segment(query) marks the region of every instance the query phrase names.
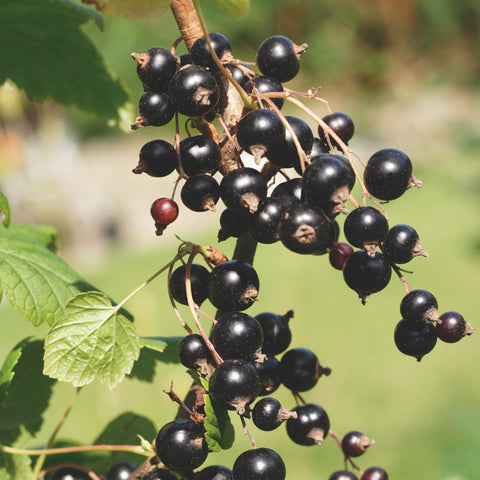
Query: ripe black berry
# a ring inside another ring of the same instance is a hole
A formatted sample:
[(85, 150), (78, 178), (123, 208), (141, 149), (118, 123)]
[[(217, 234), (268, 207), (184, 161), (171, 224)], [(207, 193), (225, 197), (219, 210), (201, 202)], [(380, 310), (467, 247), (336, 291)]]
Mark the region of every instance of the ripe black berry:
[(218, 102), (220, 94), (218, 86), (214, 77), (210, 72), (203, 67), (198, 65), (187, 65), (178, 71), (173, 78), (171, 82), (169, 92), (173, 102), (177, 110), (184, 115), (189, 116), (200, 116), (205, 114), (214, 108)]
[(359, 250), (349, 255), (343, 266), (343, 273), (344, 279), (348, 286), (356, 292), (362, 300), (364, 305), (368, 296), (385, 288), (388, 284), (391, 278), (392, 269), (382, 254), (378, 252), (374, 252), (371, 256), (364, 250)]
[(273, 450), (266, 448), (256, 448), (242, 453), (236, 460), (233, 466), (232, 472), (234, 480), (284, 480), (286, 476), (286, 470), (285, 465), (281, 457)]
[(305, 348), (295, 348), (286, 352), (283, 356), (280, 362), (280, 366), (282, 382), (287, 388), (295, 392), (301, 392), (309, 390), (315, 386), (319, 378), (323, 375), (330, 375), (331, 369), (327, 367), (322, 367), (318, 360), (317, 356), (310, 350)]
[(473, 333), (473, 328), (469, 323), (465, 321), (463, 317), (460, 313), (453, 311), (449, 311), (444, 313), (439, 317), (439, 321), (436, 325), (436, 332), (439, 339), (448, 343), (453, 343), (457, 342), (466, 335), (469, 335)]
[(90, 480), (90, 476), (84, 471), (74, 467), (60, 467), (53, 472), (49, 479), (50, 480)]
[(328, 434), (330, 426), (329, 418), (325, 410), (319, 405), (311, 403), (295, 406), (291, 411), (297, 413), (297, 418), (289, 418), (286, 422), (287, 433), (291, 440), (300, 445), (321, 445)]
[(312, 254), (324, 252), (334, 241), (335, 233), (332, 221), (320, 210), (309, 205), (305, 204), (294, 204), (287, 209), (279, 224), (278, 230), (281, 242), (289, 249), (297, 253), (304, 254)]
[(352, 472), (347, 470), (338, 470), (331, 474), (328, 480), (358, 480), (357, 476)]
[(271, 431), (279, 427), (282, 423), (284, 421), (291, 417), (296, 417), (296, 413), (289, 412), (281, 405), (279, 401), (272, 397), (265, 397), (256, 402), (256, 403), (252, 410), (252, 420), (256, 427), (264, 431)]
[(144, 480), (177, 480), (177, 478), (175, 474), (169, 470), (162, 468), (158, 468), (148, 473), (143, 479)]
[(215, 206), (218, 201), (220, 195), (218, 182), (211, 175), (201, 174), (197, 174), (188, 178), (181, 190), (181, 197), (182, 201), (186, 207), (193, 211), (199, 212), (206, 211), (215, 211)]
[(220, 225), (221, 227), (218, 233), (218, 242), (225, 240), (230, 237), (238, 238), (248, 233), (249, 229), (249, 221), (248, 223), (249, 214), (247, 210), (233, 211), (229, 209), (225, 209), (220, 216)]
[(110, 466), (106, 474), (105, 480), (127, 480), (132, 472), (136, 471), (138, 466), (131, 462), (125, 461), (119, 461)]
[(235, 65), (231, 63), (230, 63), (226, 65), (226, 67), (230, 72), (235, 81), (245, 90), (249, 82), (250, 81), (248, 76), (242, 71), (242, 69)]
[(259, 396), (269, 395), (278, 389), (281, 384), (281, 372), (280, 363), (274, 356), (270, 356), (262, 362), (254, 362), (253, 364), (256, 370), (260, 380), (261, 388)]
[(255, 399), (260, 391), (260, 381), (253, 364), (239, 360), (226, 360), (217, 367), (210, 379), (209, 386), (209, 392), (217, 403), (230, 410), (236, 410), (238, 414), (243, 415), (248, 407)]
[(282, 141), (285, 135), (285, 128), (280, 118), (275, 112), (265, 109), (252, 110), (238, 122), (237, 129), (237, 139), (241, 147), (246, 151), (254, 156), (258, 163), (262, 157), (266, 156), (269, 152), (274, 150), (278, 144)]
[(177, 69), (177, 64), (176, 57), (168, 50), (162, 47), (152, 47), (142, 54), (132, 53), (132, 57), (137, 61), (137, 74), (144, 86), (146, 90), (165, 93), (168, 91), (170, 82)]
[(369, 253), (374, 253), (376, 246), (386, 237), (388, 230), (388, 222), (384, 215), (378, 210), (369, 206), (361, 206), (351, 211), (347, 216), (344, 223), (344, 233), (346, 238), (349, 243), (358, 248), (364, 249)]
[[(190, 282), (193, 300), (196, 305), (200, 306), (208, 296), (207, 285), (209, 276), (209, 272), (203, 265), (191, 263)], [(186, 281), (187, 265), (182, 265), (174, 270), (169, 280), (169, 289), (174, 299), (178, 302), (184, 305), (188, 305), (186, 289)]]
[(342, 270), (345, 262), (348, 257), (354, 252), (353, 248), (347, 243), (343, 242), (337, 242), (330, 247), (329, 258), (330, 263), (335, 269)]
[(270, 312), (264, 312), (254, 316), (261, 326), (263, 333), (263, 338), (262, 352), (269, 357), (283, 352), (290, 344), (292, 336), (289, 326), (289, 322), (293, 315), (293, 311), (291, 310), (284, 315), (280, 315)]
[(257, 210), (260, 203), (264, 201), (267, 195), (267, 185), (263, 176), (260, 172), (252, 168), (247, 167), (242, 169), (233, 170), (226, 174), (222, 179), (220, 185), (220, 193), (222, 200), (229, 210), (245, 210), (253, 213)]
[(408, 156), (403, 152), (399, 150), (389, 148), (378, 151), (370, 158), (364, 171), (364, 179), (365, 185), (369, 192), (376, 198), (387, 201), (395, 199), (399, 197), (413, 184), (415, 184), (415, 180), (412, 176), (412, 164)]
[(155, 440), (155, 444), (157, 455), (163, 464), (169, 469), (177, 471), (190, 471), (200, 466), (205, 460), (208, 454), (208, 447), (204, 437), (204, 429), (202, 424), (199, 424), (189, 419), (178, 419), (168, 423), (161, 428), (158, 433)]
[(392, 263), (399, 264), (403, 264), (408, 262), (416, 256), (428, 256), (428, 253), (424, 251), (420, 244), (418, 235), (414, 228), (408, 225), (400, 224), (391, 228), (388, 232), (382, 244), (382, 251), (386, 258)]
[(361, 479), (359, 480), (389, 480), (389, 478), (386, 471), (382, 468), (377, 466), (374, 466), (367, 468), (362, 475)]
[(422, 323), (436, 321), (438, 318), (438, 303), (435, 297), (428, 291), (420, 289), (416, 289), (411, 291), (403, 297), (400, 306), (400, 312), (403, 319), (410, 322), (415, 322)]
[(433, 349), (437, 341), (437, 336), (435, 326), (430, 323), (419, 323), (409, 322), (403, 319), (397, 324), (394, 333), (394, 340), (397, 347), (404, 354), (415, 357), (419, 361), (428, 353)]
[(214, 306), (223, 311), (241, 311), (250, 307), (257, 298), (259, 286), (259, 279), (257, 274), (253, 267), (248, 263), (237, 260), (233, 260), (223, 263), (215, 267), (210, 273), (208, 285), (209, 299)]
[(130, 127), (135, 130), (141, 127), (150, 126), (162, 126), (168, 124), (175, 114), (175, 107), (170, 96), (165, 93), (147, 91), (141, 97), (138, 104), (138, 115), (135, 121)]
[(168, 225), (176, 220), (179, 211), (177, 203), (169, 198), (162, 197), (156, 200), (153, 203), (150, 210), (151, 215), (155, 222), (156, 232), (157, 235), (162, 235), (163, 232)]
[(293, 204), (297, 204), (301, 203), (302, 178), (294, 178), (284, 182), (278, 184), (271, 193), (271, 197), (279, 199), (283, 205), (287, 208)]
[(198, 472), (196, 472), (193, 480), (233, 480), (232, 471), (228, 468), (224, 466), (220, 465), (212, 465), (205, 468)]
[(250, 361), (261, 348), (263, 341), (263, 333), (262, 328), (258, 321), (253, 317), (247, 314), (240, 312), (227, 312), (220, 317), (214, 325), (211, 332), (211, 339), (216, 351), (224, 360), (229, 359), (240, 359)]
[[(244, 86), (247, 93), (252, 93), (254, 87), (260, 93), (266, 94), (272, 92), (282, 92), (284, 91), (283, 87), (280, 82), (271, 77), (265, 76), (256, 76)], [(284, 99), (279, 97), (277, 98), (271, 98), (272, 102), (280, 109), (281, 109), (284, 103)]]
[(169, 143), (161, 139), (157, 139), (146, 143), (140, 150), (138, 165), (133, 169), (133, 173), (137, 174), (146, 173), (153, 177), (164, 177), (170, 174), (177, 166), (177, 156), (174, 147)]
[(297, 47), (294, 42), (285, 36), (276, 35), (265, 40), (257, 49), (256, 60), (257, 66), (264, 75), (268, 75), (277, 79), (281, 82), (285, 82), (295, 77), (298, 72), (300, 65), (300, 54), (302, 51), (302, 47)]
[(221, 159), (221, 153), (217, 143), (208, 137), (201, 135), (184, 138), (180, 143), (180, 154), (183, 170), (186, 175), (191, 176), (198, 174), (209, 174), (213, 175), (218, 169)]
[(205, 370), (206, 364), (213, 358), (201, 335), (197, 334), (191, 334), (182, 338), (178, 346), (178, 354), (180, 361), (186, 368), (195, 369), (199, 368)]
[[(190, 52), (191, 58), (193, 63), (208, 68), (213, 72), (218, 71), (218, 67), (209, 51), (208, 44), (203, 36), (195, 41), (191, 48)], [(228, 39), (223, 35), (219, 33), (209, 33), (209, 39), (214, 51), (222, 64), (228, 63), (233, 59), (232, 54), (232, 48)]]
[(361, 432), (357, 431), (350, 431), (343, 437), (341, 445), (343, 452), (346, 457), (357, 457), (363, 454), (370, 445), (374, 444), (374, 441), (370, 439)]
[[(350, 116), (341, 112), (335, 112), (322, 118), (322, 119), (338, 136), (347, 146), (348, 142), (352, 137), (354, 133), (354, 123)], [(318, 130), (320, 140), (328, 151), (329, 147), (327, 138), (329, 137), (332, 145), (337, 148), (340, 148), (336, 140), (329, 136), (329, 134), (324, 132), (322, 127), (319, 125)]]
[(278, 230), (278, 226), (284, 214), (285, 208), (281, 202), (275, 198), (267, 197), (257, 210), (257, 211), (248, 217), (250, 233), (254, 239), (261, 243), (270, 244), (277, 242), (279, 239)]

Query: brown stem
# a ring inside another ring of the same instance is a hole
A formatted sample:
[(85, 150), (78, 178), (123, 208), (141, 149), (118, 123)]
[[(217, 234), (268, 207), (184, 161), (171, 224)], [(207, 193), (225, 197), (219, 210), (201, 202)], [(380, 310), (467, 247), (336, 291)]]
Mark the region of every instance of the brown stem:
[(172, 0), (170, 7), (177, 23), (179, 30), (183, 37), (188, 50), (190, 50), (193, 44), (197, 39), (202, 37), (203, 33), (198, 15), (191, 0)]

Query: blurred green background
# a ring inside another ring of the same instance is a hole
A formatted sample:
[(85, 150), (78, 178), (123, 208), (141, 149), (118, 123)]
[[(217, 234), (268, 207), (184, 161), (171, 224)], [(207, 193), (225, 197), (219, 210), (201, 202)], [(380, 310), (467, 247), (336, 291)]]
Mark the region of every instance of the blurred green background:
[[(252, 0), (249, 15), (239, 20), (228, 19), (209, 1), (202, 2), (209, 30), (227, 34), (238, 58), (254, 61), (256, 47), (271, 34), (282, 34), (311, 47), (302, 58), (301, 74), (288, 85), (300, 91), (316, 85), (333, 110), (348, 112), (355, 120), (356, 134), (349, 145), (365, 160), (379, 148), (391, 147), (403, 149), (412, 159), (415, 175), (425, 183), (420, 190), (410, 191), (387, 206), (390, 224), (407, 223), (415, 227), (430, 258), (418, 258), (405, 267), (415, 272), (407, 277), (412, 287), (430, 290), (439, 300), (440, 311), (457, 310), (478, 329), (477, 300), (480, 268), (480, 100), (480, 4), (472, 0), (412, 0), (359, 2), (352, 0), (296, 1)], [(322, 363), (331, 367), (333, 372), (303, 397), (320, 404), (328, 411), (333, 429), (341, 435), (356, 428), (377, 441), (357, 463), (364, 469), (372, 465), (383, 465), (392, 479), (473, 480), (480, 478), (480, 398), (478, 333), (451, 346), (440, 342), (420, 363), (398, 352), (392, 340), (404, 287), (396, 278), (363, 306), (325, 257), (297, 256), (279, 245), (259, 245), (254, 263), (261, 280), (260, 299), (247, 313), (294, 311), (292, 347), (303, 346), (314, 350)], [(179, 220), (160, 237), (156, 237), (148, 210), (154, 198), (170, 194), (174, 180), (131, 175), (141, 145), (152, 138), (174, 139), (170, 126), (128, 134), (108, 126), (101, 118), (51, 104), (33, 105), (13, 89), (0, 90), (2, 127), (0, 183), (11, 202), (13, 221), (47, 223), (60, 229), (60, 254), (91, 282), (118, 301), (174, 256), (178, 237), (215, 246), (219, 213), (192, 214), (182, 208)], [(174, 416), (177, 409), (162, 392), (172, 381), (179, 396), (188, 388), (189, 378), (180, 366), (158, 366), (154, 384), (125, 380), (114, 392), (96, 384), (84, 388), (59, 437), (91, 442), (109, 421), (126, 410), (147, 416), (159, 427)], [(115, 73), (132, 93), (131, 122), (134, 118), (137, 98), (143, 93), (129, 54), (156, 45), (169, 47), (179, 34), (169, 11), (161, 18), (138, 24), (119, 17), (107, 18), (103, 33), (90, 24), (85, 27)], [(343, 465), (342, 453), (330, 437), (322, 447), (303, 447), (290, 443), (282, 427), (277, 432), (265, 433), (251, 429), (258, 445), (276, 449), (286, 461), (288, 478), (325, 478)], [(165, 278), (159, 278), (126, 305), (135, 317), (139, 333), (145, 336), (183, 334), (168, 303)], [(26, 335), (43, 335), (4, 302), (0, 306), (0, 358)], [(45, 441), (72, 393), (72, 387), (58, 384), (38, 444)], [(229, 464), (250, 445), (235, 418), (238, 438), (232, 450), (210, 455), (206, 464)], [(283, 386), (276, 395), (288, 409), (295, 403)], [(235, 245), (230, 239), (219, 246), (230, 256)], [(327, 112), (321, 104), (313, 104), (321, 116)]]

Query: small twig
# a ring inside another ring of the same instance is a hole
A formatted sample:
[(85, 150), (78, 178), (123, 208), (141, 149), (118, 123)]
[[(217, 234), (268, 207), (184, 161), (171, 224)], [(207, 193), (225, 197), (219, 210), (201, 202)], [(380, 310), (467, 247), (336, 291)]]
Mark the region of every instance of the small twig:
[(163, 392), (167, 394), (172, 401), (176, 403), (188, 413), (192, 418), (196, 418), (197, 416), (178, 396), (173, 390), (173, 382), (172, 380), (169, 391), (163, 389)]
[(240, 415), (241, 420), (245, 435), (248, 436), (249, 439), (254, 449), (257, 448), (256, 445), (256, 443), (248, 428), (248, 427), (245, 421), (244, 415)]

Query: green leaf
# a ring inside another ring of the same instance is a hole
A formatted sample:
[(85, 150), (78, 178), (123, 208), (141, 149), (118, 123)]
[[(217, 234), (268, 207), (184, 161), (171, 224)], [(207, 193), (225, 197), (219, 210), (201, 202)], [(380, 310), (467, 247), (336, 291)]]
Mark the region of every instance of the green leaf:
[(249, 9), (250, 4), (250, 0), (214, 0), (215, 5), (225, 14), (234, 18), (239, 18), (247, 14)]
[(17, 455), (5, 454), (0, 452), (0, 480), (24, 480), (32, 477), (31, 458), (24, 455)]
[[(127, 412), (119, 416), (109, 423), (95, 441), (94, 444), (104, 444), (109, 445), (113, 444), (128, 445), (140, 445), (140, 440), (139, 435), (149, 441), (153, 441), (158, 430), (150, 419), (131, 412)], [(143, 462), (145, 458), (133, 453), (119, 452), (109, 452), (109, 455), (102, 460), (94, 464), (94, 470), (99, 472), (108, 470), (109, 466), (116, 462), (121, 460), (130, 461), (134, 463)]]
[[(38, 340), (29, 340), (20, 343), (9, 356), (9, 365), (13, 362), (12, 358), (17, 357), (18, 353), (17, 349), (21, 348), (21, 353), (12, 370), (13, 377), (9, 383), (6, 397), (0, 410), (0, 437), (6, 431), (15, 431), (15, 436), (19, 437), (22, 430), (24, 430), (33, 436), (37, 433), (43, 421), (42, 414), (48, 405), (54, 380), (42, 375), (43, 342)], [(10, 369), (4, 365), (6, 372)], [(2, 367), (2, 376), (5, 371)]]
[(45, 342), (44, 373), (56, 379), (69, 382), (76, 386), (83, 386), (97, 379), (112, 390), (131, 370), (134, 363), (138, 358), (140, 350), (140, 340), (132, 323), (113, 306), (109, 297), (100, 292), (88, 292), (79, 294), (66, 305), (66, 313), (50, 329)]
[(2, 222), (5, 227), (8, 227), (10, 223), (10, 211), (9, 207), (8, 200), (4, 194), (0, 192), (0, 218), (3, 217)]
[(178, 352), (178, 343), (184, 337), (141, 337), (140, 342), (141, 350), (140, 355), (129, 375), (130, 378), (136, 378), (142, 381), (152, 382), (155, 375), (156, 362), (169, 363), (179, 363)]
[[(49, 237), (44, 230), (38, 229), (29, 230), (28, 227), (16, 227), (12, 224), (8, 229), (0, 228), (0, 287), (11, 304), (18, 309), (36, 326), (46, 322), (51, 325), (65, 313), (65, 304), (78, 293), (96, 289), (45, 246)], [(33, 234), (33, 238), (27, 238), (27, 231)]]
[(8, 232), (9, 238), (13, 241), (20, 240), (24, 240), (38, 243), (54, 253), (57, 249), (57, 244), (58, 238), (57, 231), (55, 228), (48, 226), (17, 224), (16, 223), (10, 225)]
[(72, 105), (89, 112), (109, 118), (117, 118), (117, 111), (127, 101), (128, 96), (121, 84), (113, 78), (96, 48), (80, 27), (93, 19), (100, 27), (102, 22), (101, 16), (93, 10), (70, 0), (0, 0), (0, 85), (9, 79), (28, 95), (39, 102), (49, 98), (63, 104)]
[(97, 9), (101, 11), (102, 13), (110, 15), (118, 15), (120, 14), (131, 20), (149, 20), (153, 18), (160, 17), (170, 6), (171, 0), (82, 0), (83, 3), (88, 4), (95, 4)]

